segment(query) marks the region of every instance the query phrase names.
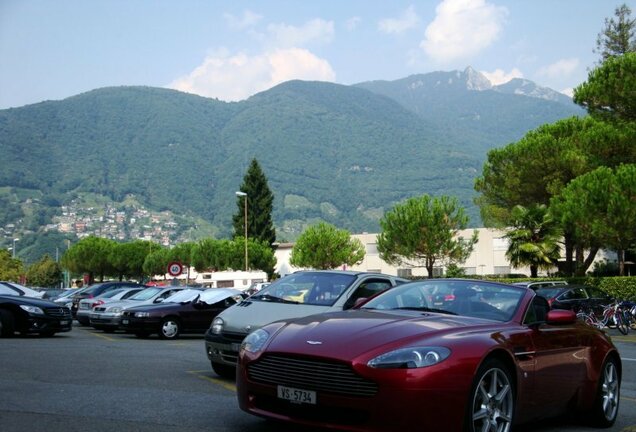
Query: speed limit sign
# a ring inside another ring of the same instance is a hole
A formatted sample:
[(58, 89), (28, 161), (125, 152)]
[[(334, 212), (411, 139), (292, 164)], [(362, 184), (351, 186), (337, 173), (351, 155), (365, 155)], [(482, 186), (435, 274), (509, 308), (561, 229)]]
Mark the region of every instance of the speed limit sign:
[(172, 276), (177, 276), (181, 274), (183, 270), (182, 264), (179, 262), (171, 262), (168, 266), (168, 273)]

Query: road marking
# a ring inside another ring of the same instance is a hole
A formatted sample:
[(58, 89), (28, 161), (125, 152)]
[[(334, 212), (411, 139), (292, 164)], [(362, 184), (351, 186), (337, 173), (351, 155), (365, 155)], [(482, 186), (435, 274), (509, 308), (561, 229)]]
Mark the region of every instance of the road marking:
[(210, 373), (206, 370), (204, 371), (187, 371), (187, 372), (196, 376), (201, 379), (211, 382), (224, 388), (229, 391), (236, 392), (236, 386), (225, 381), (207, 376), (201, 373)]
[(636, 359), (632, 358), (621, 358), (621, 360), (626, 361), (631, 361), (636, 362)]
[(88, 333), (90, 334), (97, 337), (113, 342), (119, 341), (121, 339), (117, 339), (107, 336), (108, 335), (97, 333), (92, 332)]

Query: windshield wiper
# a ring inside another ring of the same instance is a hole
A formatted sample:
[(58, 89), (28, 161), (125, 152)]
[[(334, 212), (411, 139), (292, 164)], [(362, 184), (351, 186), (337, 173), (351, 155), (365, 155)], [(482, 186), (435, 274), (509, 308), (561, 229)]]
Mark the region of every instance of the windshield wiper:
[(300, 304), (298, 303), (300, 302), (296, 301), (289, 300), (275, 296), (268, 294), (264, 294), (260, 295), (252, 296), (251, 299), (255, 299), (265, 301), (284, 303), (293, 304)]
[(400, 308), (395, 308), (392, 310), (409, 310), (426, 312), (430, 312), (446, 314), (453, 315), (458, 315), (457, 313), (443, 309), (426, 307), (398, 307)]

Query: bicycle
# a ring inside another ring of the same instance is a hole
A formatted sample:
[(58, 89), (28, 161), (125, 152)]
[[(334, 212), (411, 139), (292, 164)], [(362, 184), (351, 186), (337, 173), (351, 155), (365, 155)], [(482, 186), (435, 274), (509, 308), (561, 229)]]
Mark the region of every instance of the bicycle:
[(602, 316), (599, 318), (594, 310), (590, 307), (580, 309), (577, 313), (577, 318), (584, 322), (597, 328), (602, 329), (606, 327), (611, 328), (615, 327), (624, 335), (628, 334), (630, 326), (623, 309), (618, 301), (614, 301), (613, 303), (603, 306)]

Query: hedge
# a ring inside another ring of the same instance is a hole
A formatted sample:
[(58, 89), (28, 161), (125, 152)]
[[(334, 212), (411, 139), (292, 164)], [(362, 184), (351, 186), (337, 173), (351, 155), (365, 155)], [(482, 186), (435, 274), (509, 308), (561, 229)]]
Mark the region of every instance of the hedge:
[(517, 278), (496, 278), (491, 280), (506, 283), (511, 283), (525, 281), (531, 281), (535, 282), (539, 281), (564, 280), (571, 284), (596, 286), (613, 297), (622, 300), (627, 300), (636, 301), (636, 277), (598, 277), (586, 276), (588, 277), (568, 278), (536, 278), (532, 279), (528, 278), (521, 279)]

